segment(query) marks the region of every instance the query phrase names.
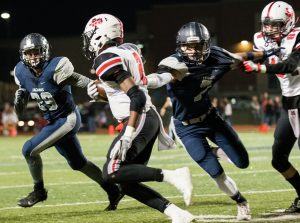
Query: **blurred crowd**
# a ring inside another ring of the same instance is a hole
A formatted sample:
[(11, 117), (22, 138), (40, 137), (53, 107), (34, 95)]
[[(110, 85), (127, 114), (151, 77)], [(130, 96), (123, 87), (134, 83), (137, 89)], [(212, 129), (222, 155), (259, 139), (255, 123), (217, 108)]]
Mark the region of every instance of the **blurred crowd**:
[[(11, 103), (6, 102), (1, 106), (0, 104), (0, 113), (1, 117), (0, 122), (0, 134), (7, 136), (16, 136), (19, 131), (24, 133), (37, 132), (48, 123), (44, 120), (38, 108), (35, 106), (30, 107), (22, 119), (18, 118)], [(266, 124), (270, 127), (276, 124), (279, 117), (282, 105), (281, 102), (281, 96), (271, 96), (266, 92), (259, 96), (254, 95), (247, 103), (249, 103), (246, 107), (251, 114), (251, 124), (256, 125)], [(87, 132), (94, 133), (101, 130), (105, 131), (110, 126), (116, 126), (117, 122), (113, 119), (108, 103), (93, 103), (88, 101), (78, 105), (82, 120), (81, 132)], [(212, 97), (212, 105), (217, 108), (221, 116), (230, 124), (234, 124), (234, 115), (238, 116), (239, 110), (236, 106), (238, 102), (235, 98), (220, 97)], [(166, 100), (159, 110), (166, 130), (169, 130), (170, 121), (172, 114), (172, 107), (170, 99), (167, 96)]]

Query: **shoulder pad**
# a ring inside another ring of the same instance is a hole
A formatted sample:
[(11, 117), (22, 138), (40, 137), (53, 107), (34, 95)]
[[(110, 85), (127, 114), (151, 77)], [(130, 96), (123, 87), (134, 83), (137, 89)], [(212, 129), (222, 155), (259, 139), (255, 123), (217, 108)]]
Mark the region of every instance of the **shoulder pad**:
[(179, 71), (181, 73), (186, 73), (188, 72), (188, 68), (186, 64), (183, 62), (179, 62), (177, 58), (170, 56), (172, 57), (168, 57), (164, 59), (160, 62), (158, 66), (163, 66)]
[(96, 71), (96, 75), (99, 77), (108, 76), (112, 73), (114, 73), (118, 70), (124, 69), (123, 68), (122, 58), (118, 55), (114, 53), (108, 52), (109, 53), (105, 53), (101, 54), (95, 59), (94, 66), (93, 66)]
[(70, 77), (73, 73), (74, 72), (74, 68), (72, 64), (68, 58), (66, 57), (62, 57), (59, 61), (55, 69), (54, 75), (53, 76), (53, 80), (58, 84), (59, 84)]

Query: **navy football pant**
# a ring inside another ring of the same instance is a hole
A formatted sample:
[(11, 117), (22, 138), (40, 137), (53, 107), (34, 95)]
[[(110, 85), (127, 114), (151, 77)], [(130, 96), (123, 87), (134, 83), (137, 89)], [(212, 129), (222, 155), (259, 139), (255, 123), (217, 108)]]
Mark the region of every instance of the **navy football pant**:
[(239, 138), (237, 134), (229, 124), (225, 121), (213, 110), (204, 121), (197, 123), (189, 125), (183, 125), (181, 121), (174, 119), (175, 128), (178, 136), (182, 142), (185, 148), (194, 161), (198, 163), (213, 179), (221, 175), (224, 171), (217, 158), (212, 152), (207, 140), (207, 138), (223, 149), (226, 154), (235, 165), (240, 168), (245, 168), (249, 166), (249, 161), (248, 154), (244, 146)]
[(22, 150), (23, 154), (25, 158), (29, 156), (35, 156), (44, 150), (54, 146), (61, 155), (64, 156), (71, 168), (77, 170), (81, 169), (87, 162), (87, 161), (82, 152), (81, 146), (76, 135), (80, 127), (81, 123), (81, 118), (78, 109), (77, 109), (66, 117), (60, 118), (52, 122), (47, 125), (37, 134), (25, 143)]

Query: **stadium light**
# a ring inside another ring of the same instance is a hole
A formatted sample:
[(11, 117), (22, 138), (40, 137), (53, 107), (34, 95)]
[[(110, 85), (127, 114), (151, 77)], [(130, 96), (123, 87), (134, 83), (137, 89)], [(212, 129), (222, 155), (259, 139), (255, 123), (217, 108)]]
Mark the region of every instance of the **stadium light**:
[(237, 52), (243, 52), (250, 51), (252, 50), (252, 46), (253, 46), (252, 42), (245, 40), (243, 40), (235, 44), (234, 45), (234, 51)]
[(10, 17), (10, 13), (6, 12), (2, 12), (4, 13), (1, 13), (1, 18), (5, 20), (8, 20)]
[(246, 40), (242, 40), (241, 43), (241, 45), (246, 46), (250, 43)]

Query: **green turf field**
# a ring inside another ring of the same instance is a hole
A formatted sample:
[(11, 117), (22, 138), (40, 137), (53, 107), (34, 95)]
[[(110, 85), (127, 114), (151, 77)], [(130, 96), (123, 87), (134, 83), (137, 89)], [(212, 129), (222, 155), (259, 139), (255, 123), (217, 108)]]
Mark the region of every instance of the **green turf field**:
[[(79, 172), (72, 171), (61, 156), (52, 148), (42, 153), (44, 164), (44, 175), (46, 187), (48, 191), (48, 200), (33, 207), (25, 209), (17, 207), (16, 203), (18, 199), (32, 191), (32, 184), (26, 164), (21, 153), (21, 149), (24, 142), (30, 136), (19, 136), (15, 138), (8, 138), (0, 137), (0, 223), (9, 222), (20, 222), (24, 223), (33, 222), (54, 222), (83, 223), (93, 222), (102, 223), (166, 223), (170, 221), (166, 216), (155, 210), (149, 208), (129, 197), (125, 197), (121, 202), (117, 211), (113, 212), (102, 212), (107, 204), (106, 194), (93, 182)], [(241, 138), (248, 149), (250, 160), (250, 166), (242, 171), (226, 161), (222, 161), (224, 168), (229, 176), (235, 180), (240, 189), (248, 199), (251, 207), (253, 222), (300, 222), (300, 216), (282, 216), (277, 211), (288, 207), (296, 195), (287, 182), (271, 167), (271, 157), (272, 133), (263, 134), (253, 133), (240, 133)], [(188, 156), (184, 149), (180, 148), (170, 151), (158, 152), (155, 145), (149, 166), (168, 169), (173, 169), (185, 166), (190, 168), (193, 178), (194, 192), (193, 205), (186, 208), (178, 191), (169, 184), (154, 182), (148, 184), (179, 206), (187, 209), (192, 213), (199, 216), (198, 222), (235, 222), (236, 206), (233, 201), (221, 193), (214, 183)], [(79, 135), (86, 156), (102, 168), (106, 151), (113, 138), (105, 135)], [(300, 152), (295, 147), (291, 156), (291, 160), (295, 167), (299, 169)]]

